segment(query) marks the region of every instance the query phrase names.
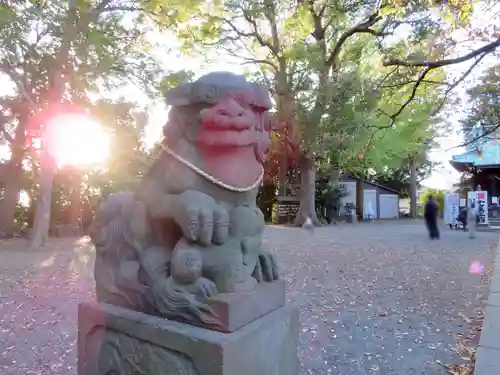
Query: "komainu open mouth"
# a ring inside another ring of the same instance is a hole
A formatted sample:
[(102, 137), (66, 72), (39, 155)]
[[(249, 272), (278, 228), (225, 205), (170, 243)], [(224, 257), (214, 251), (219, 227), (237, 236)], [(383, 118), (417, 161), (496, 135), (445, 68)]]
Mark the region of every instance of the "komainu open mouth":
[(255, 132), (250, 129), (244, 129), (238, 128), (234, 129), (225, 127), (227, 128), (206, 128), (201, 131), (198, 139), (200, 143), (208, 145), (224, 145), (245, 146), (253, 144), (256, 142), (256, 137)]
[(228, 118), (224, 116), (212, 116), (211, 118), (206, 120), (202, 121), (202, 127), (207, 131), (233, 131), (240, 132), (245, 130), (249, 130), (252, 128), (253, 122), (251, 122), (245, 118)]

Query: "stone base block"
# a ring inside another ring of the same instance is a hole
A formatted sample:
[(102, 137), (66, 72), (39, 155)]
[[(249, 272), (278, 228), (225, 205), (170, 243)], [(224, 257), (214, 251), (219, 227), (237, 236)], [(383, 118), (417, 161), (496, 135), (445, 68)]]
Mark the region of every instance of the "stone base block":
[(249, 375), (299, 375), (298, 346), (298, 309), (294, 306), (286, 305), (231, 333), (223, 333), (164, 319), (102, 303), (92, 303), (80, 303), (78, 314), (78, 375)]
[(248, 292), (221, 294), (211, 299), (206, 300), (207, 303), (219, 317), (221, 326), (216, 328), (224, 332), (232, 332), (273, 311), (285, 305), (286, 299), (286, 283), (283, 279), (272, 282), (258, 283), (254, 291)]

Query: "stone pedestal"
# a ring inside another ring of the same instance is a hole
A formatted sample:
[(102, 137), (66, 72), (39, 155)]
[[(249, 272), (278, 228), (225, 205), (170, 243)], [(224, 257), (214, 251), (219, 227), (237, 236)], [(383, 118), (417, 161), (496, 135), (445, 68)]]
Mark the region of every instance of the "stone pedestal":
[(278, 281), (261, 283), (257, 285), (254, 291), (242, 293), (234, 293), (220, 294), (210, 299), (204, 301), (210, 306), (220, 319), (220, 327), (203, 327), (221, 331), (222, 332), (232, 332), (285, 305), (286, 299), (286, 283), (283, 279)]
[(111, 305), (90, 302), (80, 304), (78, 314), (79, 325), (78, 346), (78, 375), (299, 375), (299, 364), (297, 355), (298, 343), (298, 310), (295, 306), (285, 305), (230, 333), (224, 333), (152, 316)]

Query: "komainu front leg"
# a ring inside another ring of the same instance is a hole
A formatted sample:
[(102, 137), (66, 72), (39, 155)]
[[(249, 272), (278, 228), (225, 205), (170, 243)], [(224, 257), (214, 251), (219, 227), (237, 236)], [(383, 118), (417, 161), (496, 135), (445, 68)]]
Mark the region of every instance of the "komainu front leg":
[(266, 282), (271, 282), (279, 279), (278, 265), (274, 256), (270, 252), (263, 251), (258, 257), (256, 265), (252, 275), (259, 283)]

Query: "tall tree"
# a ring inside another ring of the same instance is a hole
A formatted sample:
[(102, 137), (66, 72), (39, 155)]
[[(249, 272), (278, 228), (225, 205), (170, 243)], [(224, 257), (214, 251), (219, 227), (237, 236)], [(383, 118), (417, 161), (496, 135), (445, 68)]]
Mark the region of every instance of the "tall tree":
[[(379, 81), (380, 98), (375, 108), (362, 115), (367, 119), (367, 124), (352, 142), (348, 156), (345, 161), (345, 168), (358, 176), (357, 193), (357, 204), (358, 216), (363, 214), (363, 178), (371, 179), (375, 176), (400, 168), (406, 164), (410, 173), (409, 179), (412, 202), (416, 202), (417, 177), (416, 173), (415, 162), (425, 161), (425, 154), (432, 145), (431, 141), (434, 136), (439, 119), (436, 114), (440, 107), (439, 98), (442, 92), (435, 86), (423, 86), (416, 89), (399, 83), (401, 77), (388, 77), (386, 69), (371, 72)], [(405, 104), (404, 108), (400, 106), (400, 98), (407, 98), (412, 96), (412, 100)], [(437, 72), (433, 72), (433, 79), (441, 78)], [(392, 113), (397, 113), (388, 127), (388, 119), (392, 119)], [(400, 113), (395, 112), (401, 109)]]
[[(43, 139), (46, 124), (50, 123), (48, 115), (57, 115), (61, 103), (71, 103), (85, 111), (89, 101), (89, 94), (118, 89), (123, 86), (133, 84), (149, 92), (159, 82), (158, 75), (161, 71), (150, 53), (152, 45), (146, 34), (181, 20), (186, 11), (198, 7), (202, 2), (192, 1), (181, 7), (181, 3), (157, 1), (135, 1), (128, 4), (111, 0), (68, 0), (4, 4), (0, 4), (0, 39), (4, 48), (0, 53), (0, 72), (7, 76), (16, 88), (15, 93), (1, 101), (2, 114), (0, 123), (3, 137), (9, 142), (12, 157), (7, 164), (10, 176), (22, 176), (22, 162), (26, 147), (32, 138)], [(47, 236), (54, 164), (45, 142), (36, 152), (40, 160), (40, 196), (32, 244), (35, 248), (42, 246)], [(9, 233), (12, 229), (12, 220), (19, 191), (19, 178), (12, 178), (5, 178), (4, 197), (0, 203), (0, 230)], [(171, 12), (170, 5), (179, 7), (177, 12)]]
[[(318, 147), (322, 140), (321, 125), (325, 116), (332, 104), (332, 97), (337, 89), (340, 78), (349, 72), (349, 63), (364, 58), (362, 54), (363, 48), (358, 48), (358, 53), (345, 57), (352, 44), (380, 47), (382, 53), (391, 56), (394, 51), (413, 50), (416, 45), (420, 51), (430, 48), (421, 44), (422, 40), (428, 41), (439, 29), (439, 21), (426, 16), (437, 8), (430, 9), (428, 1), (411, 1), (402, 6), (399, 1), (366, 1), (362, 2), (342, 1), (333, 3), (326, 1), (285, 1), (265, 0), (249, 2), (233, 0), (215, 4), (210, 10), (210, 14), (198, 14), (179, 32), (186, 40), (187, 49), (215, 47), (245, 63), (257, 65), (263, 80), (270, 87), (276, 102), (277, 116), (284, 126), (291, 128), (301, 149), (299, 161), (302, 190), (300, 211), (297, 224), (301, 224), (309, 216), (317, 223), (314, 202), (314, 188), (316, 161), (319, 152)], [(389, 48), (382, 40), (404, 24), (414, 31), (406, 43), (400, 43), (400, 49)], [(389, 58), (385, 65), (403, 65), (406, 61)], [(446, 10), (458, 8), (456, 2), (440, 6)], [(388, 126), (403, 110), (387, 119)], [(408, 76), (408, 69), (402, 69), (398, 74)], [(407, 58), (415, 58), (409, 53)]]
[[(63, 18), (60, 28), (62, 34), (59, 49), (54, 58), (54, 68), (48, 78), (46, 93), (48, 105), (54, 105), (63, 102), (66, 89), (70, 83), (69, 79), (73, 68), (73, 63), (70, 55), (72, 44), (81, 29), (77, 28), (77, 0), (68, 0), (66, 16)], [(56, 169), (56, 161), (51, 153), (49, 141), (43, 137), (42, 140), (40, 154), (40, 174), (39, 178), (40, 192), (35, 216), (31, 243), (29, 247), (37, 249), (44, 245), (49, 233), (53, 182)], [(46, 126), (46, 132), (50, 131), (49, 126), (50, 122)]]

